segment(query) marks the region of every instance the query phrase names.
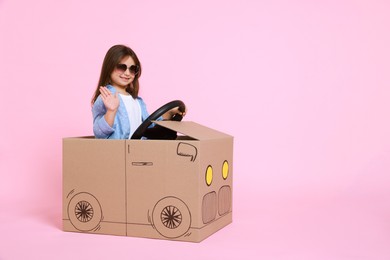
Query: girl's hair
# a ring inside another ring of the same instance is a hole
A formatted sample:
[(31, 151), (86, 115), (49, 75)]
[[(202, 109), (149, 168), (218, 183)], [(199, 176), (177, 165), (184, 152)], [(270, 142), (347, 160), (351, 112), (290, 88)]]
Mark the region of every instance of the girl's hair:
[[(139, 66), (139, 72), (135, 75), (134, 79), (130, 85), (125, 90), (134, 97), (132, 98), (137, 98), (139, 90), (139, 80), (138, 80), (141, 75), (141, 65), (139, 60), (137, 56), (134, 51), (130, 48), (126, 46), (122, 45), (115, 45), (109, 49), (105, 56), (103, 63), (97, 88), (93, 96), (92, 100), (92, 104), (94, 103), (100, 94), (99, 90), (100, 86), (105, 86), (111, 83), (111, 79), (110, 77), (116, 66), (125, 56), (130, 56), (134, 60), (135, 64)], [(131, 85), (134, 87), (131, 90)]]

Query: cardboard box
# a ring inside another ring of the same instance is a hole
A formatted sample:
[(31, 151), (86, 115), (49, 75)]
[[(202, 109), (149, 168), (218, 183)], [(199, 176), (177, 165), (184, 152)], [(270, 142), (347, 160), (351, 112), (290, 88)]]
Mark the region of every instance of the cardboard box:
[(158, 121), (157, 124), (181, 133), (176, 140), (116, 140), (96, 139), (92, 137), (63, 138), (63, 230), (67, 231), (100, 234), (106, 234), (199, 242), (232, 222), (233, 137), (193, 122)]

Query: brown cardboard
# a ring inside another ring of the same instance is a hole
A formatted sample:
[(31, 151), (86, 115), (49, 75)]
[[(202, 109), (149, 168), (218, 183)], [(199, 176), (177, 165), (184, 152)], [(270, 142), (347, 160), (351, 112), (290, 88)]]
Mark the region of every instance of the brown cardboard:
[(182, 134), (175, 140), (108, 140), (89, 137), (63, 138), (63, 230), (75, 232), (118, 235), (198, 242), (232, 222), (233, 137), (193, 122), (160, 121), (156, 123)]

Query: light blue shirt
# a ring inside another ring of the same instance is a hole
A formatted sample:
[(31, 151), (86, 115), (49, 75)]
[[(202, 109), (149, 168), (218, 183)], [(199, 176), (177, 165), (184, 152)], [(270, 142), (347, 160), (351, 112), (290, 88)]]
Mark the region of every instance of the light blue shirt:
[[(100, 94), (94, 104), (92, 109), (93, 119), (93, 131), (96, 138), (105, 139), (128, 139), (130, 132), (130, 124), (129, 117), (122, 99), (119, 94), (118, 96), (120, 102), (119, 107), (115, 116), (114, 123), (112, 127), (108, 124), (104, 117), (107, 111), (102, 100)], [(137, 99), (139, 102), (141, 109), (141, 116), (143, 122), (149, 115), (147, 111), (145, 102), (139, 96)], [(105, 86), (111, 91), (111, 93), (115, 94), (116, 90), (112, 85)]]

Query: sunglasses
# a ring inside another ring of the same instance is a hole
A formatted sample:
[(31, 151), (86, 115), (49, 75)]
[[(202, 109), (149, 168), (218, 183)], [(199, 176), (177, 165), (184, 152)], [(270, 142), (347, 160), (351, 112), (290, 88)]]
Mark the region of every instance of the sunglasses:
[(140, 67), (136, 65), (132, 65), (129, 67), (125, 64), (118, 64), (117, 63), (116, 68), (120, 73), (124, 73), (128, 68), (129, 70), (130, 74), (137, 75), (139, 73)]

